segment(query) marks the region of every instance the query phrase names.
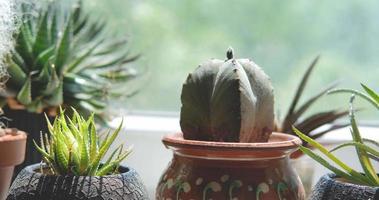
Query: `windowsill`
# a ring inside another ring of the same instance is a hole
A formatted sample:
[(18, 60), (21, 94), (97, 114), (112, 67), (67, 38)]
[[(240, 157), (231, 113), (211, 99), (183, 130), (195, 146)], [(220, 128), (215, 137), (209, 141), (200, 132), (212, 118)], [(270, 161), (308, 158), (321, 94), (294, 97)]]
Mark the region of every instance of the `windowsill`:
[[(124, 117), (124, 128), (127, 132), (131, 132), (160, 133), (173, 133), (181, 131), (179, 121), (179, 117), (175, 116), (159, 116), (155, 114), (151, 115), (134, 114), (132, 115), (128, 115)], [(325, 144), (333, 143), (333, 144), (352, 140), (349, 127), (339, 129), (335, 130), (326, 134), (322, 137), (317, 140)], [(367, 138), (379, 140), (379, 127), (371, 126), (361, 126), (359, 129), (363, 138)], [(121, 117), (117, 118), (111, 122), (111, 126), (116, 127), (121, 121)]]

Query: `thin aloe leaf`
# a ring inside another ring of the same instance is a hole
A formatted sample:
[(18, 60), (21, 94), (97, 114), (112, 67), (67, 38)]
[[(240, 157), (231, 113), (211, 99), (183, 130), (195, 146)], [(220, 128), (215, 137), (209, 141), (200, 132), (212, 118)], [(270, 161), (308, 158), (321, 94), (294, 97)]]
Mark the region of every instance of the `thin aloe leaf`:
[(300, 106), (300, 108), (295, 111), (294, 111), (293, 115), (289, 116), (288, 119), (289, 120), (288, 122), (284, 121), (283, 128), (283, 130), (282, 131), (286, 133), (291, 132), (292, 132), (291, 125), (295, 123), (313, 104), (319, 99), (327, 93), (327, 91), (328, 91), (333, 88), (337, 85), (337, 82), (334, 82), (324, 89), (317, 94), (312, 97), (305, 102), (305, 103)]
[(321, 137), (327, 133), (331, 132), (335, 130), (343, 128), (348, 126), (351, 124), (346, 123), (345, 124), (337, 125), (336, 124), (331, 126), (331, 127), (325, 130), (315, 133), (311, 135), (308, 135), (313, 139), (317, 139)]
[(300, 84), (299, 84), (294, 97), (288, 111), (284, 121), (289, 121), (290, 116), (292, 115), (302, 94), (310, 76), (319, 59), (319, 56), (317, 56), (312, 62), (307, 69), (301, 80)]
[(332, 123), (336, 120), (344, 116), (348, 116), (349, 111), (345, 110), (332, 110), (330, 111), (329, 111), (317, 113), (308, 117), (302, 121), (295, 124), (298, 128), (299, 129), (307, 133), (308, 133), (326, 124)]
[(358, 96), (359, 96), (364, 99), (371, 104), (377, 109), (379, 110), (379, 104), (369, 96), (359, 91), (351, 89), (334, 89), (329, 91), (328, 90), (328, 94), (345, 93), (354, 94)]
[(367, 85), (361, 83), (361, 85), (368, 95), (378, 104), (379, 104), (379, 95), (374, 91), (370, 88), (366, 86)]
[(30, 104), (32, 102), (31, 89), (31, 79), (32, 78), (28, 77), (25, 82), (18, 94), (17, 97), (17, 99), (21, 104), (26, 105)]
[(326, 168), (333, 172), (338, 176), (344, 178), (348, 180), (351, 180), (357, 183), (364, 184), (370, 184), (366, 182), (365, 181), (355, 177), (335, 167), (327, 161), (320, 156), (315, 153), (310, 149), (302, 146), (300, 146), (300, 150), (305, 154), (309, 156), (316, 161), (322, 165)]
[(335, 156), (333, 154), (329, 153), (329, 151), (319, 143), (316, 141), (312, 139), (298, 130), (297, 128), (293, 127), (293, 131), (303, 140), (304, 140), (310, 144), (312, 146), (317, 149), (340, 167), (347, 172), (352, 176), (353, 176), (360, 179), (361, 181), (365, 182), (369, 182), (370, 180), (368, 177), (364, 176), (358, 172), (351, 168)]
[(379, 148), (379, 142), (376, 141), (371, 139), (363, 138), (362, 137), (362, 141), (366, 143), (368, 143), (374, 145), (378, 148)]
[(333, 152), (340, 149), (345, 147), (349, 147), (351, 146), (356, 147), (362, 150), (366, 151), (366, 152), (378, 157), (379, 157), (379, 151), (376, 150), (367, 145), (361, 143), (355, 142), (348, 142), (337, 146), (330, 150), (330, 152)]
[[(379, 178), (376, 173), (374, 168), (368, 156), (366, 151), (359, 149), (361, 148), (356, 147), (357, 154), (359, 155), (358, 157), (360, 161), (362, 167), (367, 177), (369, 177), (374, 183), (379, 184)], [(353, 95), (350, 100), (350, 115), (351, 131), (352, 137), (355, 142), (363, 144), (363, 142), (355, 119), (353, 103), (354, 99), (355, 96)]]
[(377, 156), (371, 155), (373, 154), (368, 154), (369, 158), (377, 162), (379, 162), (379, 157)]

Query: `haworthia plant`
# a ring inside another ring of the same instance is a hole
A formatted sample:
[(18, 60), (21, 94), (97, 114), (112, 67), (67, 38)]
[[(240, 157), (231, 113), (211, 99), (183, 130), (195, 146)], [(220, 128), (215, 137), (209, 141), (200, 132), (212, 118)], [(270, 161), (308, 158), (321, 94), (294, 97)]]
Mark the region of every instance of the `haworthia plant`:
[(53, 124), (47, 119), (48, 128), (50, 133), (50, 136), (41, 133), (41, 147), (34, 141), (35, 146), (38, 152), (41, 153), (43, 160), (47, 165), (48, 170), (43, 168), (40, 170), (59, 175), (93, 176), (101, 176), (109, 174), (118, 173), (118, 168), (121, 162), (130, 154), (131, 150), (130, 148), (124, 150), (122, 144), (112, 152), (106, 160), (103, 160), (111, 145), (114, 142), (120, 131), (123, 123), (121, 122), (118, 128), (113, 132), (109, 131), (105, 138), (101, 139), (96, 130), (93, 113), (87, 120), (83, 117), (74, 109), (72, 118), (65, 116), (64, 111), (60, 108), (60, 114), (55, 120)]
[(270, 135), (273, 129), (274, 121), (274, 101), (273, 88), (269, 77), (264, 73), (262, 69), (249, 59), (238, 59), (234, 58), (234, 51), (230, 48), (227, 52), (227, 60), (212, 59), (200, 65), (193, 73), (189, 74), (186, 81), (183, 85), (181, 97), (182, 106), (181, 109), (180, 124), (185, 139), (212, 141), (235, 142), (267, 142)]

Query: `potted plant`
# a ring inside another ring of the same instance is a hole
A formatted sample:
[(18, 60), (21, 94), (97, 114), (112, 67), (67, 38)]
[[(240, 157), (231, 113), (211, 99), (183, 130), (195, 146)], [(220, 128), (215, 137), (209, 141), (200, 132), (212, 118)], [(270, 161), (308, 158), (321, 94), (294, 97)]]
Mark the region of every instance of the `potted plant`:
[(274, 101), (273, 88), (269, 78), (260, 67), (248, 59), (235, 59), (233, 49), (228, 49), (226, 60), (211, 59), (202, 64), (192, 73), (187, 78), (183, 86), (181, 97), (182, 104), (180, 122), (182, 133), (168, 135), (163, 138), (163, 143), (174, 152), (173, 160), (161, 177), (156, 192), (156, 199), (255, 199), (259, 200), (266, 199), (274, 200), (287, 199), (304, 199), (304, 191), (300, 180), (295, 171), (290, 165), (289, 156), (302, 141), (298, 138), (288, 134), (272, 133), (274, 126)]
[(18, 33), (16, 37), (15, 48), (5, 63), (11, 79), (7, 82), (5, 90), (1, 91), (0, 95), (4, 108), (5, 116), (13, 120), (9, 122), (9, 126), (24, 130), (30, 134), (27, 144), (27, 151), (26, 160), (20, 169), (29, 164), (38, 162), (41, 158), (38, 153), (34, 150), (32, 140), (38, 141), (40, 131), (47, 132), (47, 127), (43, 113), (45, 111), (52, 122), (59, 106), (76, 108), (78, 112), (86, 116), (94, 111), (96, 120), (104, 122), (104, 112), (110, 100), (133, 93), (126, 83), (137, 76), (136, 70), (128, 64), (136, 60), (139, 56), (130, 56), (126, 47), (127, 39), (105, 34), (106, 29), (105, 22), (83, 11), (82, 0), (73, 1), (75, 6), (64, 6), (62, 1), (35, 2), (42, 5), (33, 6), (29, 4), (22, 4), (23, 16)]
[[(336, 88), (337, 82), (330, 83), (325, 87), (305, 101), (301, 103), (301, 100), (309, 79), (319, 60), (319, 56), (317, 56), (307, 68), (301, 79), (301, 80), (296, 90), (287, 112), (283, 118), (277, 118), (274, 130), (275, 132), (279, 132), (296, 135), (292, 129), (292, 124), (305, 132), (304, 133), (311, 138), (316, 140), (328, 133), (335, 130), (349, 125), (344, 123), (340, 124), (332, 124), (337, 120), (349, 114), (348, 109), (332, 109), (320, 112), (316, 112), (310, 115), (306, 116), (308, 110), (330, 90)], [(315, 165), (314, 161), (307, 157), (303, 157), (302, 151), (298, 150), (291, 154), (292, 162), (293, 165), (298, 171), (307, 195), (310, 191), (313, 184), (313, 177)], [(303, 140), (303, 145), (309, 147), (306, 141)]]
[(34, 142), (36, 148), (42, 156), (44, 163), (31, 165), (22, 170), (13, 183), (9, 191), (8, 200), (18, 200), (23, 199), (28, 200), (51, 199), (57, 200), (62, 199), (67, 199), (74, 200), (79, 199), (120, 199), (133, 200), (148, 199), (146, 190), (135, 170), (119, 164), (130, 154), (131, 149), (124, 150), (122, 144), (118, 147), (109, 155), (107, 159), (103, 160), (107, 152), (119, 133), (122, 127), (122, 122), (114, 132), (109, 131), (102, 140), (97, 134), (93, 114), (86, 120), (73, 109), (74, 113), (72, 118), (66, 116), (62, 110), (59, 115), (55, 120), (52, 126), (47, 118), (47, 120), (50, 136), (46, 134), (41, 134), (41, 147)]
[[(375, 170), (371, 161), (372, 160), (379, 161), (379, 144), (375, 141), (366, 138), (362, 138), (354, 114), (353, 102), (355, 95), (352, 95), (350, 102), (350, 122), (352, 138), (352, 141), (340, 145), (331, 150), (330, 151), (314, 140), (302, 133), (298, 129), (294, 128), (295, 133), (312, 146), (320, 151), (328, 160), (309, 149), (309, 148), (302, 146), (299, 147), (303, 152), (333, 172), (333, 173), (325, 175), (321, 178), (314, 188), (309, 199), (316, 200), (326, 199), (331, 200), (343, 199), (346, 200), (356, 200), (379, 199), (379, 178)], [(348, 146), (354, 146), (363, 171), (362, 173), (350, 167), (333, 154), (332, 152)], [(349, 92), (361, 96), (377, 108), (379, 108), (379, 95), (373, 90), (362, 84), (366, 94), (358, 91), (345, 89), (334, 90), (330, 93), (343, 92)]]
[(15, 129), (7, 128), (1, 125), (0, 130), (0, 188), (0, 200), (5, 200), (11, 181), (13, 173), (14, 167), (22, 163), (24, 159), (25, 153), (26, 140), (27, 136), (25, 132)]

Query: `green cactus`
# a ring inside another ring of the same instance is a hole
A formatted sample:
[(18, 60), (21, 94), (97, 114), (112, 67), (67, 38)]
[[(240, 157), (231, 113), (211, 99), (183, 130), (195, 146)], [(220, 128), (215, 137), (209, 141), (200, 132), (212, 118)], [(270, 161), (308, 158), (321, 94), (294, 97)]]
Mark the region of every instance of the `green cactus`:
[(181, 97), (182, 104), (180, 122), (181, 128), (185, 139), (227, 142), (267, 142), (274, 125), (274, 100), (273, 89), (269, 77), (264, 73), (262, 69), (249, 59), (235, 59), (233, 50), (230, 48), (227, 52), (227, 57), (226, 61), (215, 59), (210, 60), (202, 64), (192, 73), (188, 76), (186, 81), (183, 85)]

